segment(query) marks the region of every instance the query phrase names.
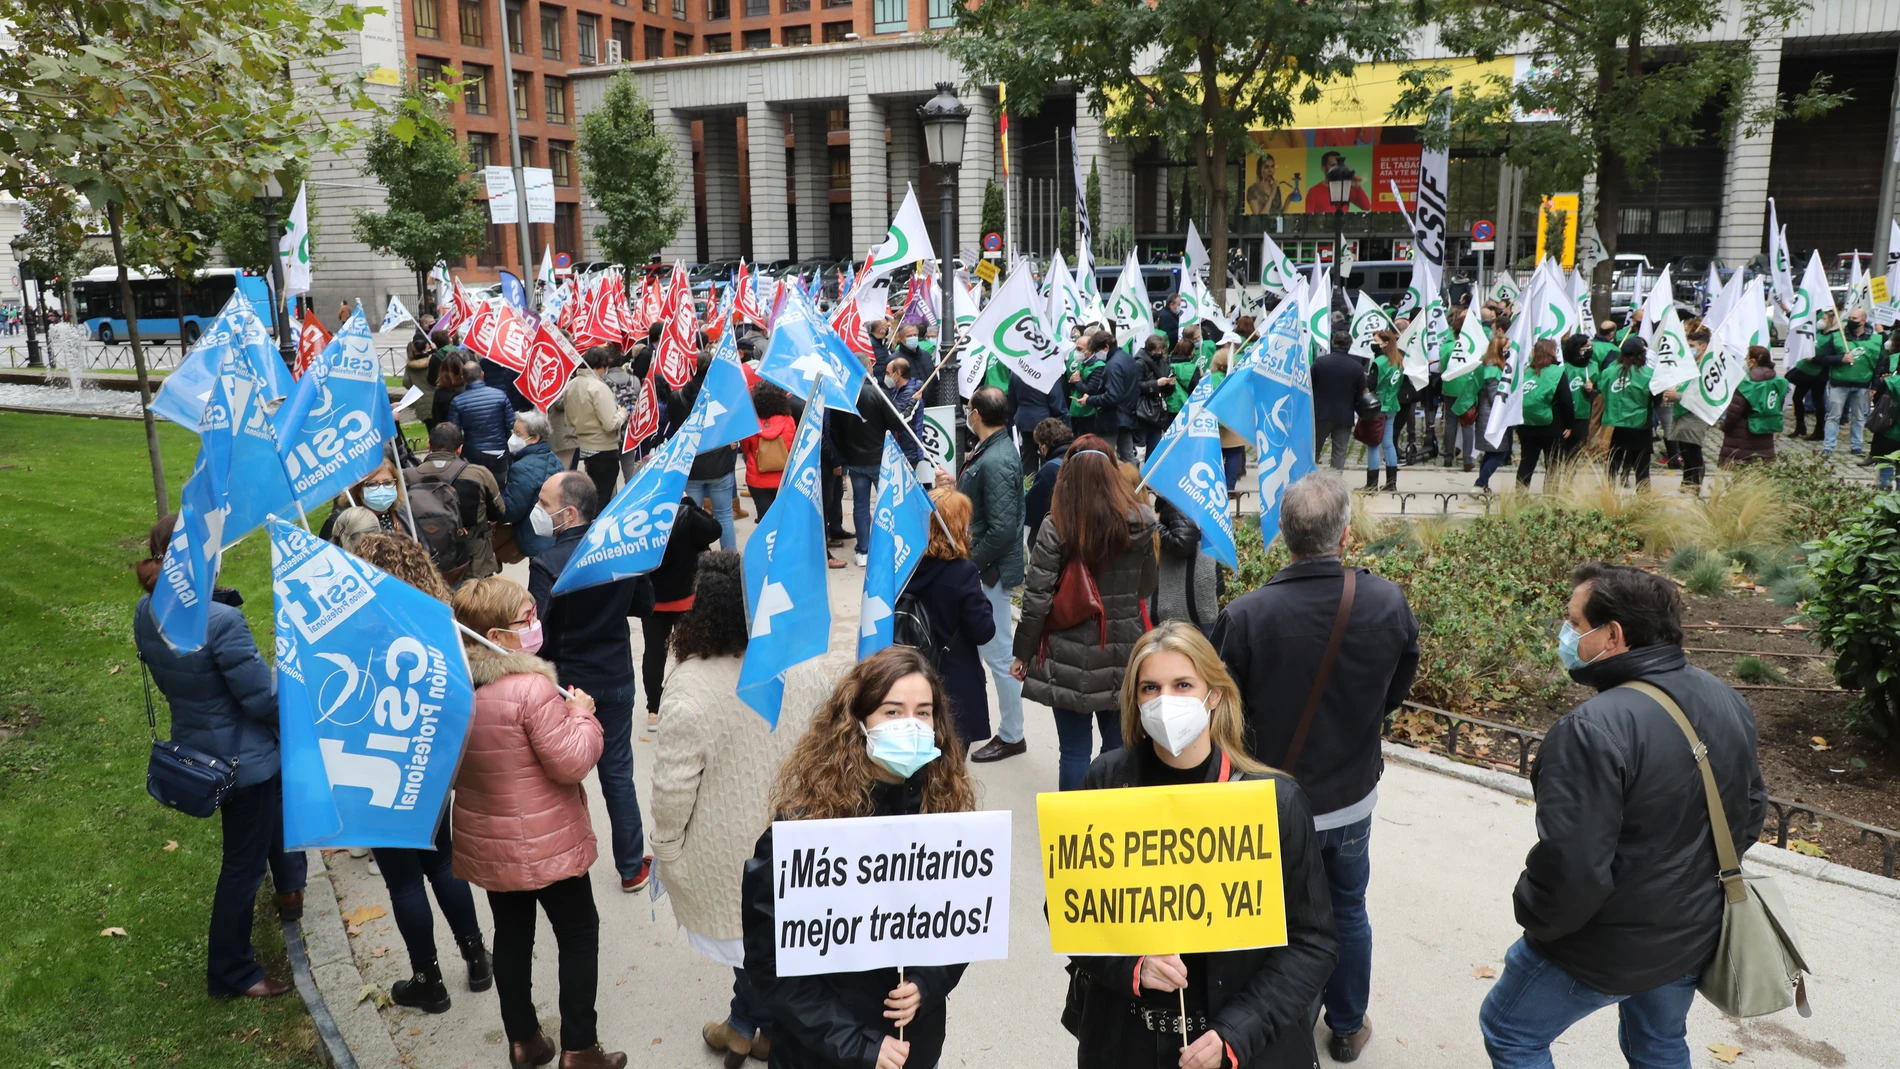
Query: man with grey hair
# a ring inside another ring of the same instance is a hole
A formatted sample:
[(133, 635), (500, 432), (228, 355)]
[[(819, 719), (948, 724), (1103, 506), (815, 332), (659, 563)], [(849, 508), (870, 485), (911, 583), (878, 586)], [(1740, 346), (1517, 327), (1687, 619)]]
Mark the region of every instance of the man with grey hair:
[(1293, 559), (1263, 586), (1232, 601), (1214, 626), (1213, 642), (1238, 685), (1248, 715), (1247, 742), (1251, 755), (1294, 776), (1312, 803), (1341, 947), (1338, 962), (1324, 992), (1325, 1020), (1333, 1035), (1328, 1050), (1334, 1062), (1355, 1061), (1372, 1032), (1366, 1015), (1371, 967), (1371, 933), (1364, 902), (1369, 878), (1368, 840), (1382, 762), (1380, 743), (1384, 718), (1407, 699), (1418, 663), (1418, 626), (1399, 586), (1360, 567), (1344, 568), (1341, 559), (1350, 537), (1351, 496), (1341, 476), (1331, 472), (1313, 472), (1286, 488), (1280, 508), (1280, 533)]

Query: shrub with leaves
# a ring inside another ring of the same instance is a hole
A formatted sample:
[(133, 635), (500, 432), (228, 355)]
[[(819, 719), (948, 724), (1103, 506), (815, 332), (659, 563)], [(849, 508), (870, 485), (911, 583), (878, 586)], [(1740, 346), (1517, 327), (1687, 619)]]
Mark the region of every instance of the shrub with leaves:
[(1796, 543), (1824, 538), (1847, 518), (1861, 511), (1875, 498), (1877, 492), (1864, 484), (1843, 479), (1830, 457), (1812, 453), (1779, 455), (1767, 463), (1748, 465), (1749, 473), (1758, 475), (1776, 487), (1782, 499), (1790, 504), (1793, 513), (1788, 534)]
[(1821, 541), (1807, 544), (1806, 580), (1810, 589), (1803, 613), (1817, 645), (1836, 654), (1834, 673), (1840, 686), (1861, 691), (1861, 696), (1850, 708), (1850, 718), (1861, 728), (1900, 751), (1900, 494), (1880, 495), (1842, 523)]

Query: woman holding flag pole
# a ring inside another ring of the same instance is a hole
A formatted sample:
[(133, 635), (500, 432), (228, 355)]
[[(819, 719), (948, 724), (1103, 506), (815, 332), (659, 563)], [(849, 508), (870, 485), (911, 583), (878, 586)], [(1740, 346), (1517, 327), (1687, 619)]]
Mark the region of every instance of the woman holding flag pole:
[(1131, 956), (1090, 955), (1070, 958), (1071, 984), (1062, 1023), (1079, 1039), (1078, 1065), (1083, 1069), (1307, 1069), (1317, 1063), (1312, 1034), (1314, 1008), (1339, 953), (1324, 871), (1306, 797), (1292, 777), (1258, 763), (1247, 753), (1240, 691), (1208, 639), (1185, 621), (1169, 621), (1146, 633), (1133, 647), (1121, 684), (1119, 718), (1127, 747), (1097, 757), (1079, 785), (1083, 790), (1274, 780), (1287, 943), (1283, 946), (1208, 953)]

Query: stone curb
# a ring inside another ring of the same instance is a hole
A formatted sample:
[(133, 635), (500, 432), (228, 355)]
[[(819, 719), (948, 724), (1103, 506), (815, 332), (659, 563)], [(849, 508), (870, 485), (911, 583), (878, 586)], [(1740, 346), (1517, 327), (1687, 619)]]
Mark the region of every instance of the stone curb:
[[(308, 971), (318, 996), (312, 1010), (330, 1063), (338, 1069), (393, 1069), (399, 1065), (399, 1052), (373, 1000), (358, 999), (365, 982), (355, 962), (333, 883), (321, 850), (306, 851), (309, 861), (303, 921), (303, 943), (308, 959)], [(326, 1020), (334, 1023), (327, 1031), (323, 1026)], [(299, 975), (300, 991), (305, 979)]]
[[(1822, 859), (1808, 857), (1793, 851), (1769, 847), (1749, 851), (1746, 859), (1749, 864), (1772, 868), (1900, 901), (1900, 882)], [(1386, 758), (1395, 762), (1502, 792), (1521, 799), (1535, 800), (1529, 781), (1512, 774), (1453, 761), (1441, 755), (1387, 741), (1381, 744)]]

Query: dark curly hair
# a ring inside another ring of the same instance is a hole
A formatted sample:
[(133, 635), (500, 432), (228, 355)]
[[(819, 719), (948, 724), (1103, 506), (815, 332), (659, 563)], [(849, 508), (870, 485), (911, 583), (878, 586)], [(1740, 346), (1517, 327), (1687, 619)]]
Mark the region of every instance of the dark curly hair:
[(788, 391), (769, 381), (762, 379), (751, 387), (751, 396), (757, 417), (762, 420), (779, 415), (792, 415)]
[(678, 660), (742, 655), (747, 648), (748, 632), (742, 558), (737, 552), (707, 552), (699, 558), (693, 605), (676, 623), (671, 636), (671, 646)]

